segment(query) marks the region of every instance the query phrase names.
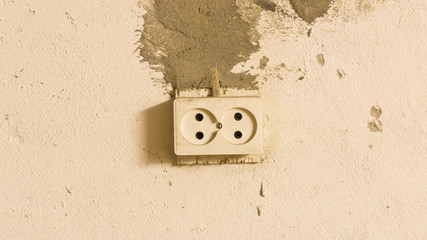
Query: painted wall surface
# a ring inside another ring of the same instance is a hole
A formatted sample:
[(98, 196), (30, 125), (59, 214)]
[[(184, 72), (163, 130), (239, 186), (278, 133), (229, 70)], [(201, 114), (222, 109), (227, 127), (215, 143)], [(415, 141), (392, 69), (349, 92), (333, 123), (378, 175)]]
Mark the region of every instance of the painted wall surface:
[[(425, 0), (399, 1), (395, 0), (373, 1), (339, 0), (333, 2), (328, 14), (309, 24), (294, 15), (286, 16), (278, 12), (262, 11), (257, 29), (260, 34), (260, 50), (252, 55), (249, 60), (234, 67), (236, 72), (248, 70), (256, 75), (264, 99), (265, 123), (265, 160), (262, 164), (178, 167), (173, 164), (175, 158), (172, 147), (172, 111), (170, 97), (162, 81), (162, 74), (150, 69), (148, 63), (140, 61), (137, 49), (145, 11), (139, 1), (53, 1), (5, 1), (0, 3), (0, 239), (427, 239), (427, 82), (427, 25)], [(288, 1), (275, 1), (280, 6), (290, 6)]]

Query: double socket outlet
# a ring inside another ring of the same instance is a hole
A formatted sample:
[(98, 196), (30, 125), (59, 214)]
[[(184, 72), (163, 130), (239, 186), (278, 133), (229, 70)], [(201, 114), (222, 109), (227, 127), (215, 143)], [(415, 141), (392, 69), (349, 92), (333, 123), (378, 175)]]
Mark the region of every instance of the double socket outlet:
[(261, 154), (263, 150), (263, 144), (262, 132), (263, 128), (262, 111), (262, 102), (261, 97), (219, 97), (185, 98), (177, 98), (174, 102), (174, 144), (175, 152), (178, 156), (183, 155), (238, 155)]

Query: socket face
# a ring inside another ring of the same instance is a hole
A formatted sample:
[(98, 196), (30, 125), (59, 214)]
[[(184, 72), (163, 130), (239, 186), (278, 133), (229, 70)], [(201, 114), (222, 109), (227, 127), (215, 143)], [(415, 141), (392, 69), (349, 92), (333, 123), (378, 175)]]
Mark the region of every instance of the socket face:
[(202, 98), (177, 98), (174, 102), (174, 137), (175, 153), (178, 155), (209, 155), (258, 154), (262, 153), (262, 131), (263, 127), (262, 114), (262, 101), (260, 97), (207, 97)]
[(193, 109), (189, 111), (183, 116), (182, 121), (180, 125), (180, 129), (183, 136), (189, 143), (196, 145), (204, 145), (212, 141), (216, 134), (216, 130), (215, 125), (217, 121), (214, 115), (210, 111), (200, 108), (196, 108), (198, 109)]
[(219, 122), (225, 123), (220, 131), (222, 135), (226, 140), (232, 144), (239, 145), (245, 144), (251, 140), (255, 134), (257, 130), (257, 122), (255, 116), (248, 110), (244, 108), (233, 108), (226, 111)]

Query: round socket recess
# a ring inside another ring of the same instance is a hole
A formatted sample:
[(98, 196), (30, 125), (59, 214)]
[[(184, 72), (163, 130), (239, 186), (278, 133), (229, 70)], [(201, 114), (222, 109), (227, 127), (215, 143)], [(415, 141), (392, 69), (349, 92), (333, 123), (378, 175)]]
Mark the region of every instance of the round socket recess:
[(257, 130), (257, 123), (256, 119), (252, 113), (248, 110), (243, 108), (234, 108), (225, 112), (221, 119), (221, 123), (224, 125), (220, 131), (221, 133), (227, 141), (233, 144), (239, 145), (244, 144), (250, 141), (254, 136)]
[(181, 122), (180, 127), (182, 134), (187, 141), (192, 144), (197, 145), (204, 145), (212, 141), (217, 133), (216, 125), (217, 121), (214, 115), (210, 111), (200, 108), (196, 108), (198, 109), (193, 109), (187, 112), (183, 117)]

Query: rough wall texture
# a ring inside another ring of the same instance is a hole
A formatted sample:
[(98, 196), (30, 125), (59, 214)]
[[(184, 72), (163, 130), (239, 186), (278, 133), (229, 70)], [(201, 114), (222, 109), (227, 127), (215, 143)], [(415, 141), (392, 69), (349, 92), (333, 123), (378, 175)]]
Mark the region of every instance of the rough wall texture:
[(309, 24), (299, 18), (288, 0), (275, 1), (276, 11), (262, 10), (257, 27), (260, 49), (246, 61), (234, 67), (233, 72), (247, 72), (256, 75), (265, 101), (266, 126), (265, 133), (265, 161), (261, 164), (182, 167), (173, 166), (171, 107), (168, 94), (162, 87), (162, 74), (151, 70), (146, 62), (140, 63), (136, 50), (145, 11), (136, 1), (0, 1), (0, 239), (426, 239), (427, 152), (426, 55), (427, 51), (426, 2), (422, 0), (396, 1), (339, 0), (332, 2), (328, 14)]

